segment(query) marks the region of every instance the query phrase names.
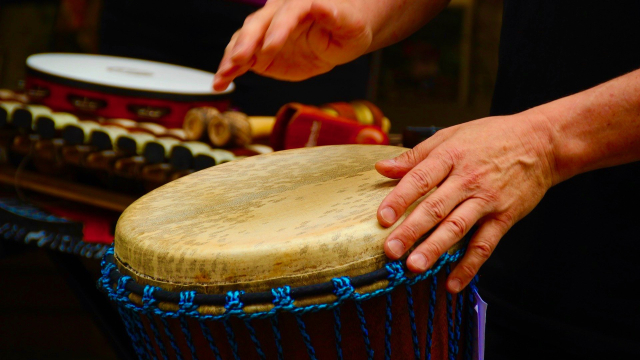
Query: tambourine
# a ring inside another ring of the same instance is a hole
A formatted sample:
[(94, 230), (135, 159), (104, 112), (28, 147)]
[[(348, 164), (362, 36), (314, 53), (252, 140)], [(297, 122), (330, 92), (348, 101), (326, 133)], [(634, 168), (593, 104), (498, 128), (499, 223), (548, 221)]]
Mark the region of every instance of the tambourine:
[(26, 90), (32, 101), (48, 106), (56, 111), (75, 112), (110, 118), (121, 118), (158, 123), (168, 128), (181, 128), (185, 113), (192, 108), (202, 106), (212, 106), (224, 111), (227, 107), (229, 102), (228, 94), (234, 90), (234, 83), (222, 92), (217, 92), (212, 89), (214, 74), (196, 69), (150, 61), (109, 56), (59, 53), (34, 54), (27, 59)]

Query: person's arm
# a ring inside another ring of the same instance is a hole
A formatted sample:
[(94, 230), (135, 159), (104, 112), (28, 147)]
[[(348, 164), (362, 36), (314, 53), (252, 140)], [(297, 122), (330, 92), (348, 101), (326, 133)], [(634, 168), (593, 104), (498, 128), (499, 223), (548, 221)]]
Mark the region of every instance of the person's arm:
[(263, 75), (283, 80), (297, 81), (327, 72), (337, 65), (347, 63), (366, 53), (388, 45), (403, 39), (431, 19), (445, 7), (450, 0), (282, 0), (269, 0), (263, 8), (247, 17), (243, 27), (233, 35), (222, 59), (214, 81), (214, 89), (224, 90), (233, 79), (250, 70)]
[(470, 240), (466, 254), (450, 275), (447, 284), (449, 291), (458, 292), (468, 284), (489, 257), (503, 235), (520, 219), (529, 213), (539, 202), (550, 187), (580, 173), (640, 160), (640, 69), (593, 88), (531, 109), (514, 115), (480, 119), (439, 131), (432, 137), (395, 159), (378, 162), (375, 166), (381, 174), (393, 178), (401, 178), (399, 184), (383, 201), (378, 210), (378, 220), (384, 226), (393, 225), (398, 214), (404, 213), (408, 206), (437, 186), (436, 190), (430, 195), (390, 234), (385, 243), (385, 252), (392, 259), (400, 258), (416, 241), (420, 236), (435, 229), (408, 257), (407, 266), (411, 271), (422, 272), (429, 268), (446, 250), (462, 238), (474, 224), (480, 225)]

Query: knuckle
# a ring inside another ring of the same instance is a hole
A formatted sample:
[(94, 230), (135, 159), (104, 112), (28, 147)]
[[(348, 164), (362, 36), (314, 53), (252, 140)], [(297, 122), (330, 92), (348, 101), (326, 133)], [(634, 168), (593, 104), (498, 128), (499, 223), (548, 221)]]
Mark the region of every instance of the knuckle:
[(464, 151), (456, 147), (450, 147), (445, 150), (445, 152), (443, 152), (447, 155), (442, 157), (447, 160), (444, 161), (448, 161), (453, 164), (457, 163), (463, 159), (464, 157)]
[(397, 204), (399, 208), (404, 209), (408, 208), (411, 204), (409, 200), (405, 194), (399, 193), (396, 197), (396, 204)]
[(429, 189), (435, 184), (432, 184), (432, 178), (430, 174), (424, 169), (420, 168), (414, 168), (409, 174), (409, 179), (414, 187), (420, 191), (421, 193), (425, 193), (427, 189)]
[(487, 260), (491, 255), (493, 251), (493, 247), (488, 241), (484, 240), (478, 240), (473, 242), (468, 245), (469, 250), (482, 260)]
[(498, 191), (491, 189), (485, 189), (480, 197), (482, 199), (487, 203), (490, 204), (494, 204), (498, 202), (500, 198)]
[(476, 275), (477, 271), (476, 268), (466, 263), (460, 263), (456, 268), (456, 270), (460, 272), (466, 279), (472, 278)]
[(504, 212), (494, 217), (494, 219), (497, 224), (503, 232), (506, 232), (516, 221), (515, 217), (509, 212)]
[(464, 175), (462, 179), (462, 184), (461, 184), (464, 189), (471, 190), (477, 190), (482, 179), (482, 175), (477, 172), (471, 172), (469, 173)]
[(459, 239), (463, 237), (466, 233), (468, 231), (468, 227), (466, 223), (462, 218), (456, 217), (450, 217), (445, 220), (443, 224), (447, 230), (455, 239)]
[(401, 163), (412, 164), (417, 164), (419, 161), (418, 151), (416, 149), (412, 149), (410, 150), (405, 152), (398, 156), (396, 160)]
[(423, 249), (422, 250), (423, 255), (428, 259), (434, 260), (439, 258), (441, 254), (443, 254), (446, 250), (438, 243), (434, 242), (430, 241), (432, 242), (426, 242)]
[(425, 213), (436, 223), (438, 223), (444, 219), (446, 215), (446, 206), (445, 201), (441, 198), (428, 198), (422, 203), (422, 207)]
[(403, 242), (407, 245), (411, 245), (422, 235), (420, 230), (414, 225), (410, 224), (406, 224), (408, 225), (404, 225), (402, 231), (404, 239)]

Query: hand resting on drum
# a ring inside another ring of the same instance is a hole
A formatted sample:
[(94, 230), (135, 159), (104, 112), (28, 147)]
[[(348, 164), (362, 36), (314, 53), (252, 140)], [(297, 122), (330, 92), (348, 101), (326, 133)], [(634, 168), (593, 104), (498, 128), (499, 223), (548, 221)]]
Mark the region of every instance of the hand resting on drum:
[(382, 202), (377, 213), (379, 222), (384, 226), (390, 226), (411, 204), (437, 186), (436, 190), (423, 201), (388, 237), (385, 243), (385, 252), (392, 259), (400, 258), (422, 235), (434, 230), (408, 257), (407, 266), (413, 272), (424, 272), (448, 249), (465, 235), (476, 223), (479, 227), (472, 236), (465, 255), (450, 275), (447, 285), (450, 292), (458, 292), (468, 284), (491, 254), (504, 234), (539, 203), (545, 193), (551, 186), (583, 172), (640, 160), (640, 118), (637, 111), (640, 106), (640, 70), (633, 72), (593, 88), (531, 109), (515, 115), (480, 119), (442, 130), (413, 149), (394, 159), (377, 162), (376, 167), (381, 174), (391, 178), (402, 178), (397, 186)]
[(512, 116), (485, 118), (438, 131), (435, 135), (395, 159), (378, 162), (375, 167), (381, 174), (393, 178), (402, 178), (397, 186), (383, 201), (378, 211), (379, 222), (385, 226), (393, 225), (398, 215), (406, 211), (407, 207), (437, 186), (436, 190), (423, 201), (389, 236), (385, 244), (385, 252), (392, 259), (400, 258), (422, 235), (435, 228), (432, 234), (414, 250), (407, 260), (407, 266), (411, 271), (421, 273), (430, 268), (440, 256), (458, 241), (478, 222), (479, 226), (468, 246), (466, 255), (452, 272), (448, 286), (450, 291), (457, 292), (466, 286), (490, 255), (500, 239), (514, 223), (531, 211), (538, 203), (557, 177), (554, 172), (554, 159), (549, 145), (549, 135), (544, 125), (544, 118), (537, 119), (535, 113)]

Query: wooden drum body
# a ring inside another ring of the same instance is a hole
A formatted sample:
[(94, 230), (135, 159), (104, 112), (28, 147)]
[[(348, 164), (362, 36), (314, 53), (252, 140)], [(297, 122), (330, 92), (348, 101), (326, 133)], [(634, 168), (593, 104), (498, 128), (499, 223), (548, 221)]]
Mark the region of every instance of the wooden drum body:
[(101, 286), (117, 304), (139, 358), (289, 359), (427, 359), (465, 359), (471, 357), (473, 300), (467, 292), (452, 297), (444, 291), (444, 278), (451, 264), (460, 258), (464, 250), (462, 246), (453, 247), (427, 272), (417, 276), (406, 271), (403, 260), (391, 262), (384, 256), (383, 241), (393, 228), (381, 228), (376, 219), (376, 207), (398, 182), (378, 175), (374, 168), (375, 161), (395, 157), (408, 149), (385, 146), (346, 145), (299, 149), (256, 156), (213, 167), (179, 179), (144, 196), (129, 207), (118, 221), (114, 248), (105, 256)]

